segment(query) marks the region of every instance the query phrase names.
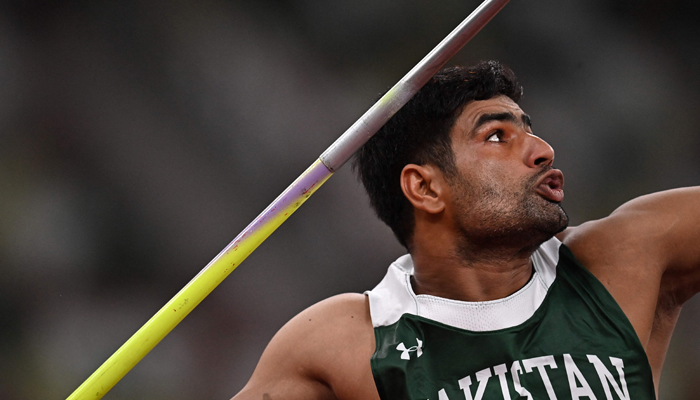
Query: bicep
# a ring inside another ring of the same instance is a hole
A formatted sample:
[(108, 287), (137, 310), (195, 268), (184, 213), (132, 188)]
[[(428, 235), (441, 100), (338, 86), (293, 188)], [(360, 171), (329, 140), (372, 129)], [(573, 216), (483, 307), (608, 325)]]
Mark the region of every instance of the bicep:
[(272, 339), (265, 350), (251, 378), (241, 392), (232, 399), (239, 400), (262, 399), (312, 399), (323, 400), (336, 398), (336, 392), (345, 393), (349, 390), (357, 392), (358, 388), (347, 388), (349, 382), (373, 383), (370, 376), (369, 380), (363, 378), (366, 372), (363, 361), (367, 359), (367, 368), (374, 346), (374, 339), (367, 302), (364, 295), (356, 294), (344, 294), (327, 299), (305, 310), (287, 323)]

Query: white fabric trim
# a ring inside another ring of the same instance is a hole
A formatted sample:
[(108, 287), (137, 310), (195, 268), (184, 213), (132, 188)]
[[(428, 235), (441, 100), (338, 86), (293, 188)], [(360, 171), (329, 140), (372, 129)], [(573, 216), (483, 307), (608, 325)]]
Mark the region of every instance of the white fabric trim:
[(519, 325), (529, 319), (543, 302), (549, 288), (556, 278), (556, 267), (559, 257), (560, 241), (554, 237), (538, 247), (531, 257), (534, 268), (533, 276), (524, 287), (506, 298), (482, 302), (468, 302), (452, 300), (429, 295), (416, 295), (413, 291), (410, 281), (413, 271), (413, 263), (410, 255), (404, 255), (391, 264), (385, 277), (375, 288), (364, 293), (369, 296), (371, 319), (374, 327), (390, 325), (398, 321), (401, 316), (407, 313), (430, 319), (450, 326), (473, 331), (489, 331), (503, 329)]

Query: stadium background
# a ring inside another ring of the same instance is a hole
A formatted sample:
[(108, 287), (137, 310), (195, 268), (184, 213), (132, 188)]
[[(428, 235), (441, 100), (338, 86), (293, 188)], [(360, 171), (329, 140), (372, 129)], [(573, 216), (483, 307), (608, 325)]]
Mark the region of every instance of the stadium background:
[[(64, 399), (95, 369), (213, 257), (385, 91), (478, 5), (478, 1), (371, 0), (147, 1), (110, 1), (14, 0), (0, 4), (0, 398), (5, 399)], [(700, 2), (609, 0), (514, 0), (451, 63), (497, 58), (513, 68), (526, 88), (522, 106), (533, 118), (535, 133), (549, 141), (557, 152), (555, 164), (566, 173), (566, 208), (575, 224), (605, 216), (624, 201), (646, 193), (700, 183), (700, 80), (696, 71), (700, 58)], [(266, 343), (282, 324), (302, 309), (332, 294), (369, 289), (381, 279), (389, 262), (402, 252), (387, 229), (373, 217), (362, 189), (347, 166), (339, 172), (104, 398), (109, 399), (228, 399), (244, 385)], [(685, 307), (667, 358), (660, 394), (665, 400), (697, 398), (700, 351), (700, 297)]]

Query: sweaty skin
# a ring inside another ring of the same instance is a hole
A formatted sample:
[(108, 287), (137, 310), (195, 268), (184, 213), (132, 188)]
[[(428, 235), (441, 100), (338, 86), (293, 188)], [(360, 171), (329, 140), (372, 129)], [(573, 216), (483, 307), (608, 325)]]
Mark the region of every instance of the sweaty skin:
[[(483, 301), (506, 297), (525, 285), (533, 272), (529, 257), (539, 244), (566, 225), (566, 216), (558, 205), (563, 196), (561, 174), (551, 168), (555, 153), (547, 143), (532, 134), (528, 118), (516, 103), (502, 95), (488, 100), (471, 102), (464, 108), (450, 134), (459, 176), (446, 176), (433, 165), (406, 165), (401, 176), (401, 184), (405, 195), (414, 206), (415, 230), (409, 244), (415, 267), (414, 292), (465, 301)], [(631, 322), (649, 358), (658, 395), (659, 379), (672, 332), (683, 304), (700, 290), (700, 228), (700, 188), (684, 188), (644, 196), (626, 203), (605, 218), (568, 228), (557, 235), (572, 251), (585, 267), (596, 276), (613, 296)], [(297, 315), (276, 334), (264, 352), (248, 384), (233, 400), (263, 399), (324, 399), (357, 400), (378, 399), (369, 361), (376, 347), (366, 295), (342, 294), (320, 302)], [(526, 228), (527, 234), (519, 233), (518, 226)]]

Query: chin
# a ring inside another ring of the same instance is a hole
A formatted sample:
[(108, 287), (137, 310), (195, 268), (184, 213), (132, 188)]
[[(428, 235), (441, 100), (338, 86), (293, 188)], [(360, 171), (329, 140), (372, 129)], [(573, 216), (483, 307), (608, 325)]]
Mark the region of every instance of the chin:
[(523, 227), (525, 232), (529, 232), (534, 240), (542, 243), (558, 233), (562, 232), (569, 225), (569, 217), (559, 203), (553, 202), (540, 198), (534, 202), (525, 203), (520, 210), (522, 217)]
[(542, 222), (541, 231), (549, 235), (548, 239), (567, 228), (569, 224), (569, 218), (567, 214), (561, 206), (557, 203), (551, 203), (554, 209), (548, 212), (546, 217), (539, 220)]

